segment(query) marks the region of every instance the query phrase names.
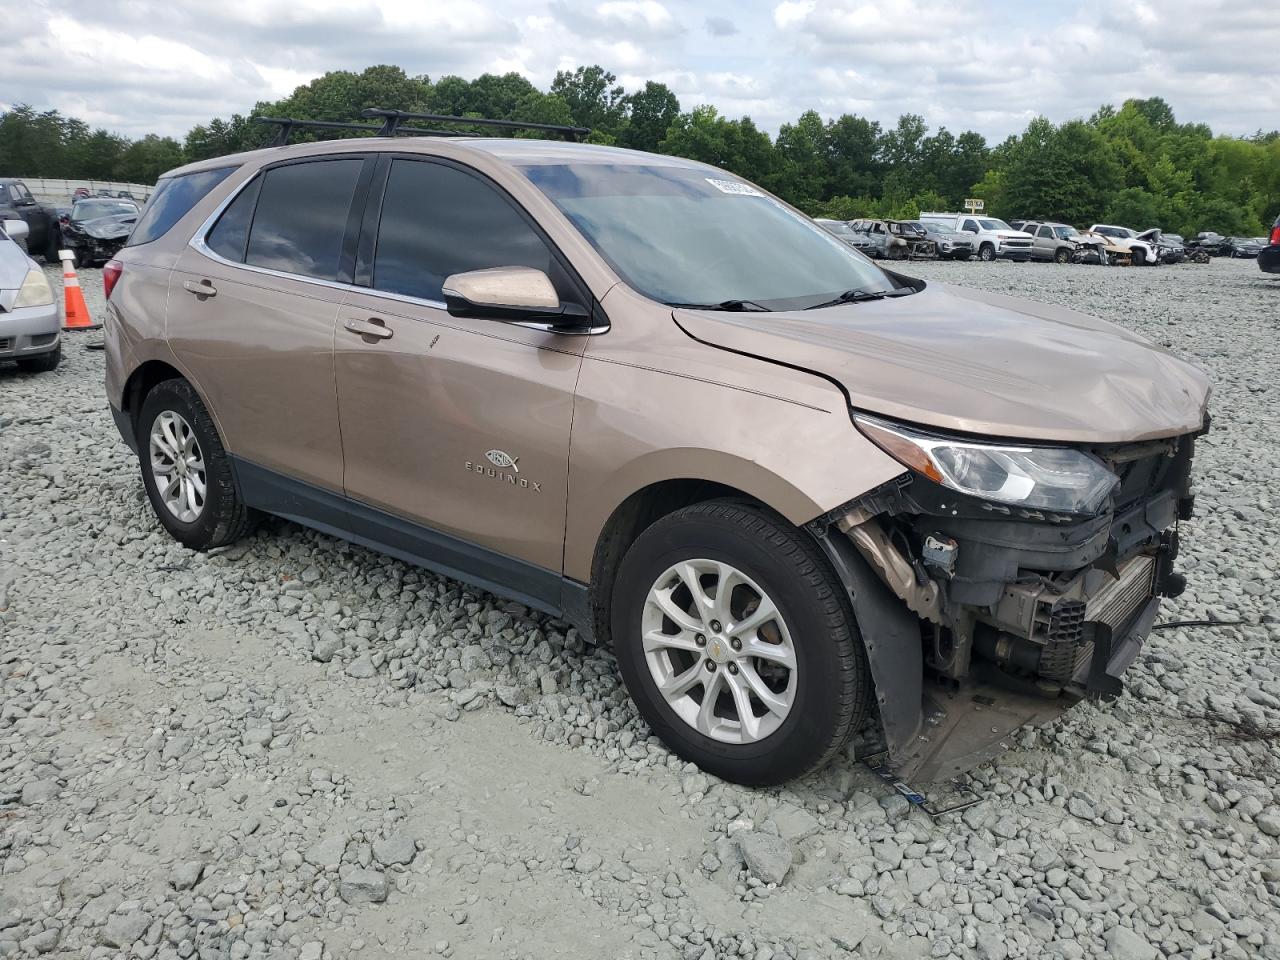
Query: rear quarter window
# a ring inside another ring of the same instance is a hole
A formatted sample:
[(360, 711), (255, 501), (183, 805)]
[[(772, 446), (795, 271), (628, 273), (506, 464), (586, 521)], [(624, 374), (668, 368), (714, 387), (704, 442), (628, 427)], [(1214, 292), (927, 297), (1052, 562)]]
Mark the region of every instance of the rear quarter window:
[(161, 179), (141, 215), (127, 242), (126, 246), (135, 246), (153, 241), (161, 237), (215, 187), (228, 177), (237, 167), (230, 166)]

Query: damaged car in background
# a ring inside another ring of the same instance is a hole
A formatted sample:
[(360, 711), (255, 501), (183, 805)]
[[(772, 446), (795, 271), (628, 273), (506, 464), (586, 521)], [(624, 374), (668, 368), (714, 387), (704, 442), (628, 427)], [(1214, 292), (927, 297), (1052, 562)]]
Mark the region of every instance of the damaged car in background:
[(1113, 245), (1121, 248), (1128, 254), (1131, 265), (1135, 266), (1160, 264), (1160, 257), (1155, 243), (1142, 237), (1136, 230), (1128, 227), (1100, 224), (1095, 224), (1089, 228), (1089, 233), (1099, 234), (1108, 237)]
[(75, 201), (67, 218), (62, 225), (63, 245), (74, 253), (76, 263), (87, 266), (99, 265), (108, 261), (123, 247), (139, 216), (139, 208), (133, 200), (92, 197)]

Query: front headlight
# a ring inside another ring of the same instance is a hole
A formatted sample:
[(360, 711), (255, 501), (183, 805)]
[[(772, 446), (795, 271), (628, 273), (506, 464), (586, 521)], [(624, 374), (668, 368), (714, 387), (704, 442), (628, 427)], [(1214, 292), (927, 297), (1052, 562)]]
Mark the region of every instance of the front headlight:
[(977, 498), (1029, 508), (1059, 512), (1090, 514), (1097, 512), (1119, 483), (1119, 478), (1095, 458), (1072, 448), (995, 444), (937, 436), (871, 418), (854, 417), (860, 431), (899, 462), (945, 487)]
[(14, 307), (33, 307), (51, 305), (54, 301), (54, 296), (52, 288), (41, 269), (34, 268), (29, 270), (19, 291)]

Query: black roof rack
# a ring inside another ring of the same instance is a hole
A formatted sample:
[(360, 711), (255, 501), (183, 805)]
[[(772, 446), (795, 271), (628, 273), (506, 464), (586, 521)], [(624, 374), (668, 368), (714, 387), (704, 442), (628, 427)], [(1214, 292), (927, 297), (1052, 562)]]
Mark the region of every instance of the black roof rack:
[(419, 113), (373, 108), (362, 110), (362, 116), (368, 118), (379, 118), (383, 119), (382, 136), (392, 136), (404, 128), (400, 127), (401, 122), (407, 120), (418, 120), (436, 123), (451, 123), (512, 129), (536, 130), (559, 134), (572, 141), (579, 142), (591, 133), (590, 128), (498, 119), (464, 117), (425, 113)]
[(252, 118), (255, 122), (274, 125), (279, 128), (270, 146), (281, 146), (287, 144), (295, 128), (308, 129), (358, 131), (388, 137), (404, 135), (474, 137), (481, 135), (474, 132), (403, 125), (403, 121), (412, 120), (514, 129), (536, 130), (557, 133), (572, 141), (579, 142), (592, 132), (587, 128), (495, 119), (452, 116), (370, 108), (361, 112), (363, 117), (381, 119), (379, 124), (268, 117), (259, 116)]
[[(303, 119), (264, 117), (253, 117), (254, 122), (276, 125), (279, 128), (270, 146), (281, 146), (288, 143), (294, 129), (348, 130), (365, 132), (384, 136), (385, 124), (369, 124), (346, 122), (307, 120)], [(398, 127), (394, 135), (415, 135), (473, 137), (479, 135), (474, 133), (415, 127)]]

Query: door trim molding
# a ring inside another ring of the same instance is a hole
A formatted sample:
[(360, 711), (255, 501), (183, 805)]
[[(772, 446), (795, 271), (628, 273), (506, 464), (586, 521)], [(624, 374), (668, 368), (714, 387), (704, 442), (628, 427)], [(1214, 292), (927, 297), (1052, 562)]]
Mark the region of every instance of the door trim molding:
[(588, 640), (592, 637), (588, 586), (555, 572), (442, 532), (334, 492), (282, 474), (240, 457), (231, 456), (241, 496), (247, 505), (480, 588), (572, 623)]

